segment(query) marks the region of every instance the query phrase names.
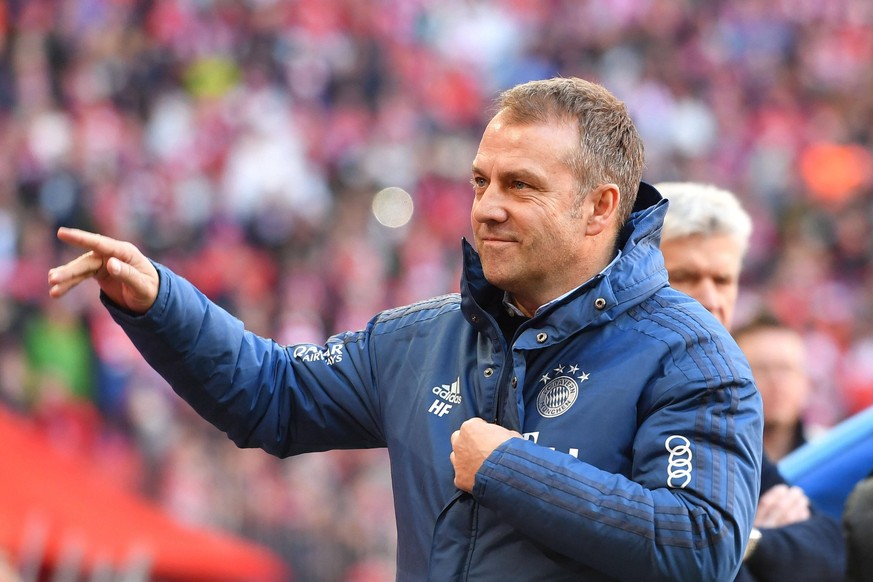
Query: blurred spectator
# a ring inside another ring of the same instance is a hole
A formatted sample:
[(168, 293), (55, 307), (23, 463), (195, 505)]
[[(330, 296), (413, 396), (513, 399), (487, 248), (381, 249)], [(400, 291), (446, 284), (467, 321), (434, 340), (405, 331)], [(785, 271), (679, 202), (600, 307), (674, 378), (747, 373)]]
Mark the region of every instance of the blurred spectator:
[(848, 564), (846, 582), (868, 582), (873, 581), (873, 476), (870, 476), (856, 485), (848, 499), (843, 514), (843, 527), (847, 542)]
[(776, 463), (786, 455), (806, 442), (804, 414), (810, 392), (810, 380), (806, 369), (807, 355), (802, 336), (794, 330), (781, 324), (774, 317), (761, 316), (734, 330), (733, 335), (751, 365), (754, 378), (762, 397), (765, 422), (763, 440), (765, 453)]
[(95, 396), (96, 389), (94, 380), (92, 347), (87, 328), (79, 315), (68, 302), (59, 302), (55, 305), (44, 303), (41, 308), (25, 321), (22, 340), (25, 350), (26, 363), (32, 377), (28, 382), (31, 401), (38, 403), (46, 396), (39, 387), (47, 377), (55, 377), (60, 390), (70, 399), (89, 401)]

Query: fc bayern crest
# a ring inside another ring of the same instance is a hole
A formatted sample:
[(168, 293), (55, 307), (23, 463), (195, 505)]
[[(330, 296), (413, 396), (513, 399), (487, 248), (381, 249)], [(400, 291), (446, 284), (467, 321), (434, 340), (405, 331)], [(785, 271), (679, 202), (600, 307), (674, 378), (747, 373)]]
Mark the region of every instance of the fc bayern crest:
[(537, 407), (538, 411), (543, 417), (550, 418), (556, 417), (561, 415), (569, 409), (575, 402), (578, 396), (579, 388), (577, 381), (573, 377), (567, 376), (560, 376), (547, 382), (537, 397)]

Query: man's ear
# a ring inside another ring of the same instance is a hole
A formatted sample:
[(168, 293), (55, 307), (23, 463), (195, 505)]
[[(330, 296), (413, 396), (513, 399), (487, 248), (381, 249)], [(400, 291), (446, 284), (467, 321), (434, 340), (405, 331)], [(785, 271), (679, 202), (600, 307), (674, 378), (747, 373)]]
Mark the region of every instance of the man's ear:
[(618, 186), (615, 184), (606, 183), (599, 186), (590, 193), (587, 198), (592, 210), (587, 222), (586, 234), (591, 235), (599, 234), (608, 229), (614, 225), (618, 215), (618, 211), (621, 195)]

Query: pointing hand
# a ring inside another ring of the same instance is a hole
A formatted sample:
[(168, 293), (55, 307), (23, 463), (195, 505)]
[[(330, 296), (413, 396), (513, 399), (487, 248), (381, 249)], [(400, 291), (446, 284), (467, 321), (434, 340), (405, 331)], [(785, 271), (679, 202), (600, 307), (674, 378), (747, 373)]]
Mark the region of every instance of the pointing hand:
[(64, 242), (88, 250), (83, 254), (64, 265), (53, 268), (48, 272), (49, 295), (54, 298), (59, 298), (82, 282), (93, 277), (107, 297), (121, 307), (138, 314), (145, 313), (153, 304), (156, 299), (159, 286), (159, 277), (157, 271), (150, 261), (131, 243), (117, 240), (95, 233), (62, 227), (58, 230), (57, 237)]

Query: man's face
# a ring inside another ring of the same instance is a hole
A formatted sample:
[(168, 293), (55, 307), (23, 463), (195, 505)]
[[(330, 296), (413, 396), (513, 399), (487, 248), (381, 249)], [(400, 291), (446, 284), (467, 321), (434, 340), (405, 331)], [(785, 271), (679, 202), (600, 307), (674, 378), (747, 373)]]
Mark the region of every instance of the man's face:
[(522, 306), (535, 308), (583, 283), (590, 268), (591, 259), (585, 251), (586, 222), (591, 213), (591, 204), (577, 202), (577, 181), (568, 163), (579, 142), (578, 130), (572, 123), (508, 124), (499, 113), (486, 128), (473, 164), (472, 179), (475, 195), (471, 212), (472, 231), (486, 277), (490, 283), (510, 292)]
[(809, 377), (806, 368), (805, 346), (801, 337), (791, 330), (773, 327), (752, 330), (738, 338), (738, 344), (750, 363), (753, 375), (763, 400), (764, 419), (769, 423), (792, 426), (799, 421), (806, 405), (810, 389)]
[(715, 316), (725, 327), (730, 328), (737, 299), (742, 261), (742, 249), (736, 238), (729, 235), (718, 235), (708, 236), (695, 235), (662, 242), (661, 247), (671, 286), (693, 297)]

